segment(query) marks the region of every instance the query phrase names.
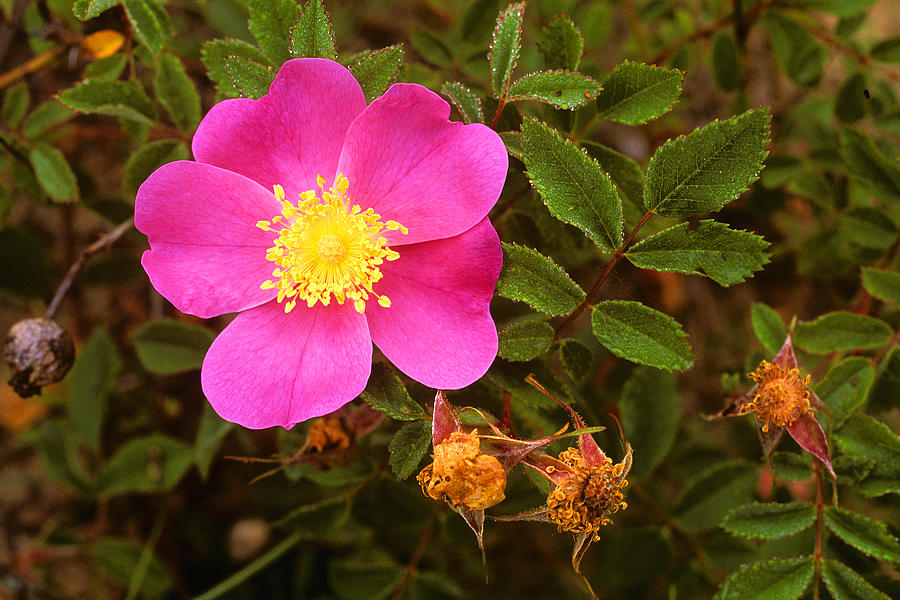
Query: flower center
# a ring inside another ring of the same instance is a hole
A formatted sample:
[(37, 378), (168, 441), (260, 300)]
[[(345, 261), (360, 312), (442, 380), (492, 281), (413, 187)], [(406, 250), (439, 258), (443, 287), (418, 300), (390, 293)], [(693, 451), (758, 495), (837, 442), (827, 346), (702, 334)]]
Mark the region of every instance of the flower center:
[(400, 255), (386, 246), (386, 239), (380, 235), (384, 230), (398, 230), (405, 235), (409, 230), (394, 221), (380, 222), (380, 216), (371, 209), (362, 211), (359, 205), (352, 205), (346, 193), (349, 186), (348, 179), (339, 173), (334, 186), (326, 190), (323, 176), (317, 178), (320, 194), (313, 190), (301, 193), (296, 204), (286, 200), (282, 186), (274, 185), (275, 196), (282, 205), (282, 214), (270, 220), (256, 223), (260, 229), (279, 233), (265, 257), (276, 264), (272, 279), (261, 283), (261, 289), (278, 289), (277, 302), (285, 302), (285, 312), (289, 313), (300, 299), (312, 308), (318, 301), (325, 307), (334, 299), (342, 305), (348, 298), (359, 313), (363, 313), (370, 295), (375, 297), (380, 306), (390, 307), (389, 297), (375, 293), (373, 287), (383, 276), (379, 266), (385, 261), (396, 260)]
[(572, 467), (572, 474), (561, 482), (550, 494), (547, 499), (548, 517), (557, 522), (559, 531), (568, 531), (574, 533), (594, 533), (611, 522), (607, 516), (627, 507), (622, 490), (628, 483), (624, 476), (624, 464), (615, 464), (607, 457), (600, 463), (587, 465), (577, 449), (571, 448), (560, 454), (560, 460)]
[(789, 369), (763, 361), (757, 369), (748, 375), (758, 384), (757, 392), (751, 401), (743, 405), (739, 411), (741, 415), (754, 411), (759, 419), (764, 422), (763, 431), (767, 432), (771, 423), (778, 427), (791, 426), (810, 409), (809, 390), (805, 388), (810, 379), (809, 374), (801, 381), (797, 368)]

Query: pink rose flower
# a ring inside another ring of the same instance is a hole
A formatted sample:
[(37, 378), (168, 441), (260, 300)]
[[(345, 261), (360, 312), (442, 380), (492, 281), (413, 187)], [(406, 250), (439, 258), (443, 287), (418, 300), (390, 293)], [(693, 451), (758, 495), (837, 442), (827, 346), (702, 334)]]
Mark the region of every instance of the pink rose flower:
[(488, 309), (503, 260), (499, 240), (487, 216), (502, 191), (508, 163), (505, 147), (497, 134), (484, 125), (449, 122), (450, 105), (420, 84), (396, 84), (367, 107), (361, 87), (345, 67), (325, 59), (295, 59), (283, 64), (267, 95), (258, 100), (234, 99), (220, 102), (204, 117), (192, 141), (194, 161), (178, 161), (160, 167), (141, 187), (136, 197), (135, 224), (150, 240), (141, 262), (155, 288), (180, 311), (207, 318), (230, 312), (240, 312), (213, 342), (202, 365), (202, 389), (219, 416), (249, 428), (286, 426), (334, 411), (354, 398), (364, 389), (370, 374), (373, 342), (398, 369), (430, 388), (455, 389), (471, 384), (485, 373), (497, 353), (497, 333)]

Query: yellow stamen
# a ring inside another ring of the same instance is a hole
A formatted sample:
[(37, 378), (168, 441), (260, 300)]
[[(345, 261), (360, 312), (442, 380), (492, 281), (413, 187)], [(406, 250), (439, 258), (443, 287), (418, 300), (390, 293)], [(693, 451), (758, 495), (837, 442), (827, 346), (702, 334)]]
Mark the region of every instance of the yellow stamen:
[(738, 414), (742, 415), (753, 411), (763, 423), (762, 431), (767, 432), (771, 424), (780, 427), (792, 426), (804, 414), (810, 411), (809, 391), (806, 387), (810, 380), (810, 375), (800, 380), (798, 368), (789, 369), (763, 361), (757, 369), (748, 376), (758, 384), (757, 392), (751, 401), (746, 403), (739, 409)]

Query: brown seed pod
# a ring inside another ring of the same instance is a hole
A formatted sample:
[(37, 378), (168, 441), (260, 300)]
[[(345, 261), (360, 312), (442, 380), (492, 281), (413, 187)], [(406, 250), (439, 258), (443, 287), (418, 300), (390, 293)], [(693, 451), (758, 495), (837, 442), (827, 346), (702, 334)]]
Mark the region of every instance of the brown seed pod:
[(40, 393), (42, 387), (60, 381), (73, 365), (75, 353), (72, 339), (68, 333), (54, 321), (44, 318), (32, 318), (19, 321), (12, 326), (7, 335), (4, 347), (4, 360), (9, 366), (12, 373), (8, 383), (21, 397), (25, 398)]

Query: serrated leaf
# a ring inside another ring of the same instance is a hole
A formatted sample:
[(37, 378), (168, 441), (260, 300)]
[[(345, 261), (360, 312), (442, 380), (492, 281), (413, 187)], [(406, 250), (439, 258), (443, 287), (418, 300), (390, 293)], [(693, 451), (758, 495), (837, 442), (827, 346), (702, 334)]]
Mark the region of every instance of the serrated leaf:
[(843, 452), (868, 458), (883, 464), (893, 466), (900, 464), (900, 438), (896, 435), (884, 424), (869, 416), (856, 413), (850, 417), (840, 429), (833, 435)]
[(271, 67), (246, 58), (232, 56), (224, 58), (225, 70), (234, 86), (239, 92), (241, 96), (257, 99), (267, 94), (271, 83), (275, 80), (276, 73)]
[(425, 29), (419, 28), (414, 28), (410, 33), (410, 43), (413, 49), (429, 63), (435, 66), (446, 68), (450, 67), (453, 61), (453, 54), (451, 49), (446, 45), (442, 39), (433, 33)]
[(637, 367), (625, 383), (619, 405), (625, 437), (633, 447), (636, 455), (640, 457), (640, 461), (634, 463), (632, 471), (635, 477), (645, 477), (650, 475), (658, 464), (666, 457), (675, 439), (681, 414), (681, 408), (675, 377), (670, 373), (647, 367)]
[(688, 223), (681, 223), (653, 235), (632, 246), (626, 254), (628, 260), (640, 268), (704, 275), (709, 277), (724, 287), (741, 282), (769, 261), (765, 251), (769, 244), (760, 236), (745, 231), (729, 229), (727, 225), (711, 220), (702, 220), (697, 229), (692, 231), (688, 229)]
[(592, 330), (601, 343), (617, 356), (634, 362), (672, 371), (686, 370), (693, 365), (693, 357), (690, 346), (680, 324), (669, 316), (635, 301), (605, 301), (597, 304), (594, 308), (591, 320)]
[(535, 309), (550, 315), (561, 315), (571, 313), (585, 297), (584, 291), (569, 277), (567, 273), (549, 258), (529, 248), (502, 242), (503, 266), (496, 287), (497, 293), (506, 298), (525, 302)]
[(597, 99), (598, 117), (630, 125), (638, 125), (654, 119), (671, 110), (680, 95), (684, 72), (631, 61), (625, 61), (616, 67), (602, 83), (603, 89)]
[(560, 359), (566, 372), (574, 381), (579, 382), (583, 380), (589, 373), (593, 362), (593, 355), (589, 347), (575, 339), (569, 338), (562, 341), (560, 348)]
[(30, 150), (29, 159), (37, 180), (42, 188), (50, 198), (57, 202), (76, 202), (79, 198), (79, 190), (76, 178), (64, 155), (57, 149), (45, 143), (38, 143)]
[(877, 43), (871, 48), (870, 53), (871, 57), (880, 61), (900, 63), (900, 36), (890, 37)]
[(512, 323), (499, 331), (499, 346), (498, 355), (504, 359), (514, 361), (526, 361), (531, 360), (544, 353), (551, 345), (554, 335), (554, 329), (546, 321), (531, 319)]
[(822, 576), (834, 600), (891, 600), (888, 596), (875, 588), (857, 573), (839, 561), (832, 559), (824, 559), (822, 567)]
[(441, 89), (441, 93), (449, 98), (450, 102), (457, 110), (465, 123), (484, 123), (484, 116), (480, 98), (469, 89), (459, 82), (446, 82)]
[(877, 298), (884, 301), (900, 305), (900, 273), (876, 268), (862, 268), (862, 283), (868, 293)]
[(704, 470), (689, 481), (675, 507), (675, 514), (678, 520), (688, 531), (695, 532), (705, 531), (717, 527), (731, 507), (746, 503), (751, 500), (755, 487), (758, 469), (755, 465), (742, 461), (725, 461)]
[(579, 29), (569, 17), (562, 13), (552, 19), (542, 30), (541, 35), (537, 42), (539, 48), (544, 56), (547, 67), (551, 69), (562, 69), (577, 70), (582, 56), (584, 41)]
[(174, 321), (169, 319), (160, 319), (145, 323), (131, 334), (131, 338), (138, 358), (145, 369), (153, 374), (168, 375), (180, 373), (200, 368), (207, 351), (216, 335), (206, 328), (196, 325)]
[(296, 0), (252, 0), (249, 4), (249, 28), (260, 49), (272, 60), (275, 65), (280, 65), (291, 58), (290, 42), (292, 29), (300, 14)]
[(841, 86), (838, 91), (835, 101), (835, 116), (840, 120), (846, 123), (856, 122), (864, 117), (866, 113), (867, 101), (863, 92), (866, 87), (865, 78), (861, 72), (857, 72), (847, 79)]
[(772, 456), (772, 463), (774, 474), (778, 477), (792, 481), (807, 481), (812, 475), (812, 466), (809, 453), (775, 452)]
[(121, 0), (75, 0), (72, 9), (73, 14), (81, 20), (87, 20), (97, 16), (106, 10), (119, 4)]
[(80, 350), (72, 369), (66, 380), (68, 390), (67, 401), (67, 408), (70, 419), (74, 424), (79, 438), (89, 449), (96, 451), (100, 450), (101, 432), (108, 398), (113, 389), (122, 365), (118, 352), (112, 339), (105, 329), (100, 328), (94, 331)]
[(138, 150), (129, 158), (124, 170), (125, 185), (131, 193), (135, 193), (142, 183), (151, 173), (164, 164), (177, 160), (187, 159), (187, 152), (182, 140), (172, 140), (159, 140), (148, 144)]
[(881, 197), (887, 200), (897, 201), (900, 197), (900, 167), (895, 160), (887, 157), (883, 154), (868, 135), (860, 131), (845, 127), (840, 133), (841, 147), (841, 153), (849, 173)]
[(316, 57), (336, 60), (333, 28), (328, 14), (323, 5), (322, 0), (309, 0), (303, 12), (292, 29), (290, 51), (292, 56), (296, 58), (303, 57)]
[(260, 63), (266, 63), (268, 59), (259, 49), (245, 42), (238, 40), (213, 40), (204, 44), (201, 54), (202, 61), (208, 71), (208, 76), (216, 85), (217, 90), (220, 95), (226, 97), (236, 97), (240, 95), (240, 91), (236, 88), (225, 68), (225, 59), (229, 57), (242, 57)]
[(28, 88), (23, 82), (9, 88), (4, 96), (2, 108), (2, 114), (4, 122), (11, 128), (16, 128), (27, 111), (29, 105), (30, 97)]
[(794, 340), (796, 346), (805, 351), (815, 354), (827, 354), (831, 352), (879, 347), (887, 343), (893, 334), (891, 327), (883, 321), (864, 315), (840, 311), (825, 314), (810, 322), (801, 322), (796, 326)]
[(588, 76), (578, 73), (566, 71), (548, 71), (534, 73), (524, 76), (511, 85), (508, 91), (508, 101), (527, 100), (537, 100), (561, 109), (573, 109), (585, 104), (600, 92), (600, 85)]
[(156, 112), (152, 102), (147, 96), (142, 87), (135, 81), (117, 81), (89, 79), (78, 83), (75, 87), (66, 90), (57, 95), (60, 102), (67, 107), (78, 112), (100, 114), (120, 117), (153, 126), (156, 122)]
[(173, 55), (162, 54), (157, 61), (157, 72), (155, 82), (157, 97), (166, 109), (179, 129), (187, 133), (193, 132), (199, 123), (201, 116), (201, 107), (199, 95), (194, 84), (188, 76), (179, 59)]
[(732, 509), (722, 522), (722, 527), (731, 534), (752, 539), (775, 539), (793, 535), (811, 526), (816, 521), (816, 509), (812, 504), (799, 502), (782, 504), (753, 502)]
[(425, 455), (431, 442), (431, 423), (427, 421), (417, 421), (406, 424), (397, 431), (388, 446), (391, 470), (400, 481), (407, 478), (414, 472)]
[(818, 80), (821, 74), (827, 54), (826, 49), (805, 29), (793, 20), (777, 12), (768, 11), (762, 21), (768, 31), (775, 57), (782, 68), (789, 77), (801, 85), (814, 85)]
[(879, 209), (867, 207), (858, 207), (846, 211), (840, 215), (840, 229), (853, 243), (866, 248), (884, 249), (890, 247), (894, 242), (897, 236), (897, 227), (891, 219)]
[(72, 117), (75, 112), (63, 105), (55, 99), (51, 99), (41, 104), (27, 116), (22, 126), (22, 132), (27, 138), (32, 139), (47, 132), (53, 127), (63, 123)]
[(753, 303), (751, 311), (751, 322), (754, 333), (757, 338), (770, 355), (775, 355), (781, 347), (786, 339), (787, 333), (785, 326), (777, 312), (768, 306), (762, 303)]
[(401, 43), (374, 51), (360, 58), (350, 65), (349, 69), (361, 86), (367, 103), (382, 95), (395, 80), (401, 67), (403, 56), (403, 48)]
[(193, 455), (191, 447), (179, 440), (160, 434), (153, 434), (145, 437), (134, 439), (118, 449), (102, 471), (99, 482), (99, 494), (104, 497), (136, 492), (143, 493), (163, 492), (173, 488), (191, 465)]
[(204, 404), (203, 412), (194, 443), (193, 452), (193, 460), (203, 479), (207, 478), (211, 464), (225, 436), (234, 428), (234, 424), (224, 420), (216, 414), (209, 402)]
[(491, 76), (491, 85), (494, 96), (499, 99), (505, 98), (511, 82), (512, 73), (514, 69), (518, 58), (521, 45), (522, 24), (525, 7), (525, 2), (511, 4), (499, 14), (492, 38), (489, 57)]
[(860, 406), (865, 402), (870, 388), (874, 380), (875, 372), (868, 360), (861, 357), (848, 357), (832, 366), (825, 377), (815, 388), (816, 393), (828, 408), (830, 412), (829, 418), (833, 427), (838, 427)]
[(889, 533), (884, 523), (842, 508), (829, 507), (825, 515), (825, 522), (829, 529), (844, 541), (858, 550), (870, 556), (895, 563), (900, 563), (900, 542)]
[(366, 387), (361, 396), (365, 402), (375, 409), (387, 415), (393, 419), (406, 421), (424, 419), (428, 418), (422, 407), (411, 398), (403, 383), (390, 367), (383, 363), (375, 363), (372, 368), (372, 372)]
[(713, 77), (720, 88), (726, 91), (732, 91), (738, 89), (743, 81), (743, 67), (739, 48), (735, 39), (731, 33), (724, 31), (719, 31), (712, 39), (711, 65)]
[(523, 160), (527, 168), (527, 175), (552, 214), (563, 222), (573, 224), (587, 234), (601, 249), (610, 252), (616, 249), (622, 242), (623, 215), (621, 201), (609, 177), (594, 160), (578, 147), (560, 136), (556, 131), (534, 119), (529, 118), (522, 123)]
[(160, 22), (158, 14), (151, 6), (147, 0), (121, 0), (132, 30), (140, 41), (155, 55), (160, 52), (166, 40), (167, 35), (165, 30), (168, 24)]
[(743, 567), (738, 571), (729, 576), (717, 593), (714, 600), (794, 600), (800, 596), (806, 588), (815, 571), (815, 565), (811, 557), (802, 557), (787, 559), (777, 559), (757, 562)]
[(716, 122), (698, 129), (687, 135), (668, 141), (659, 148), (651, 159), (647, 172), (644, 200), (645, 208), (664, 216), (679, 218), (698, 213), (717, 211), (744, 191), (757, 179), (767, 152), (770, 116), (767, 108), (760, 108), (721, 122)]
[(611, 148), (589, 141), (581, 143), (584, 150), (597, 161), (600, 166), (610, 177), (622, 201), (624, 219), (630, 223), (636, 223), (644, 213), (643, 201), (644, 185), (644, 172), (635, 161)]

